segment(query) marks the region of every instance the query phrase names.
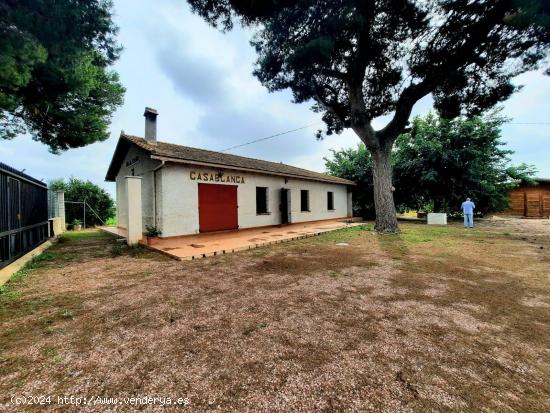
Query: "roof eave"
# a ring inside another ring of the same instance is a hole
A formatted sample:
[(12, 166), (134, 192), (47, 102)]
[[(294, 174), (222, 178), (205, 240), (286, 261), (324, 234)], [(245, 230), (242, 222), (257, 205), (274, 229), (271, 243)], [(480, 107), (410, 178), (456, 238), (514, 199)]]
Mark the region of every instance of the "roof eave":
[(122, 162), (127, 151), (131, 144), (136, 144), (128, 139), (125, 135), (121, 133), (111, 160), (107, 173), (105, 177), (105, 181), (110, 182), (116, 182), (116, 176), (120, 169)]
[(267, 175), (273, 175), (288, 178), (308, 180), (330, 183), (334, 184), (356, 186), (355, 182), (346, 180), (339, 182), (334, 180), (310, 177), (292, 174), (288, 174), (268, 171), (264, 171), (257, 169), (240, 167), (224, 164), (219, 164), (207, 162), (202, 162), (163, 155), (155, 154), (151, 154), (151, 159), (154, 159), (169, 162), (184, 164), (203, 166), (243, 171), (247, 172), (256, 173)]

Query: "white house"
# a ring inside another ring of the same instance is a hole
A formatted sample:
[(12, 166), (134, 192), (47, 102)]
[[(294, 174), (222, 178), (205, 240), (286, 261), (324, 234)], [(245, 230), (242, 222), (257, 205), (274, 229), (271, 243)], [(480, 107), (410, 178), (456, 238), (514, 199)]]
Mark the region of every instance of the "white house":
[(157, 112), (153, 109), (145, 108), (145, 138), (121, 134), (105, 179), (116, 183), (118, 226), (127, 228), (128, 218), (128, 208), (126, 204), (126, 176), (141, 176), (141, 187), (143, 227), (154, 226), (161, 231), (163, 237), (179, 236), (197, 233), (350, 217), (352, 213), (352, 201), (350, 189), (354, 182), (340, 178), (284, 164), (161, 142), (156, 140), (156, 122)]

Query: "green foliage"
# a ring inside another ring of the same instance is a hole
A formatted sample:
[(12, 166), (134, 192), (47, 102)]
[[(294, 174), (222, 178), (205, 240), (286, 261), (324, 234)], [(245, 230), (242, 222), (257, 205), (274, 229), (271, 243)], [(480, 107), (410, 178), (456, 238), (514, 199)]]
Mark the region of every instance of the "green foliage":
[[(448, 116), (455, 116), (461, 113), (477, 114), (506, 98), (515, 90), (510, 81), (517, 74), (535, 68), (548, 52), (548, 0), (481, 1), (415, 0), (394, 0), (372, 1), (340, 0), (328, 2), (323, 0), (292, 1), (285, 0), (188, 0), (193, 10), (211, 24), (226, 30), (231, 29), (235, 20), (256, 30), (253, 43), (258, 55), (255, 74), (269, 90), (292, 89), (296, 102), (316, 101), (315, 108), (324, 114), (328, 133), (337, 132), (347, 127), (365, 126), (378, 116), (410, 108), (420, 98), (432, 93), (438, 110)], [(396, 113), (391, 129), (398, 135), (406, 125), (408, 113)], [(515, 59), (518, 64), (512, 65), (507, 59)], [(380, 137), (384, 138), (391, 130), (386, 130)]]
[(74, 317), (74, 313), (72, 310), (68, 309), (63, 309), (60, 314), (60, 317), (64, 319), (71, 319), (71, 321)]
[(516, 7), (516, 12), (506, 17), (505, 21), (510, 25), (523, 28), (527, 28), (531, 26), (534, 26), (550, 32), (550, 0), (514, 0)]
[(534, 169), (525, 165), (509, 167), (509, 156), (513, 151), (504, 149), (501, 141), (500, 126), (507, 120), (495, 113), (486, 116), (468, 119), (458, 118), (450, 121), (430, 114), (424, 118), (415, 117), (410, 131), (400, 136), (396, 143), (397, 149), (394, 154), (394, 184), (396, 188), (396, 204), (419, 210), (426, 204), (432, 203), (435, 212), (455, 213), (466, 197), (470, 197), (476, 204), (478, 212), (499, 211), (508, 207), (508, 191), (518, 183), (518, 179), (532, 179)]
[[(507, 192), (521, 182), (534, 183), (534, 167), (523, 164), (516, 166), (509, 166), (509, 156), (512, 152), (503, 148), (504, 144), (500, 140), (500, 127), (506, 120), (494, 113), (485, 117), (463, 118), (448, 120), (430, 114), (423, 118), (418, 117), (413, 120), (411, 129), (397, 139), (392, 157), (396, 203), (401, 210), (409, 209), (452, 213), (456, 213), (462, 201), (468, 196), (474, 200), (479, 212), (498, 211), (505, 209), (508, 205)], [(330, 173), (358, 182), (354, 195), (356, 211), (360, 214), (369, 218), (373, 208), (372, 195), (372, 172), (368, 166), (370, 162), (370, 155), (362, 144), (356, 149), (346, 149), (333, 153), (333, 159), (325, 159), (327, 168)]]
[(348, 179), (357, 183), (357, 186), (352, 188), (352, 192), (354, 203), (353, 207), (355, 216), (360, 216), (366, 219), (374, 219), (374, 213), (373, 179), (372, 170), (372, 159), (364, 144), (359, 144), (356, 149), (351, 148), (343, 149), (339, 151), (331, 150), (332, 154), (332, 158), (324, 158), (327, 170), (330, 174)]
[(112, 21), (111, 2), (107, 0), (20, 0), (0, 2), (0, 105), (0, 139), (12, 139), (19, 133), (30, 132), (35, 140), (43, 142), (54, 152), (83, 146), (107, 139), (108, 133), (107, 128), (113, 111), (122, 104), (124, 89), (120, 83), (117, 74), (108, 68), (117, 60), (121, 49), (115, 39), (117, 28)]
[[(114, 216), (115, 212), (114, 206), (114, 202), (111, 197), (105, 190), (89, 181), (85, 181), (70, 177), (67, 183), (63, 178), (49, 182), (49, 188), (52, 190), (65, 191), (65, 201), (71, 201), (82, 202), (86, 199), (86, 217), (85, 215), (86, 226), (101, 225), (103, 224), (94, 213), (97, 213), (103, 222)], [(74, 204), (66, 203), (65, 208), (66, 218), (66, 222), (73, 224), (75, 220), (79, 221), (83, 220), (84, 209), (82, 204)]]
[(144, 258), (148, 256), (149, 252), (148, 250), (139, 245), (132, 245), (130, 246), (125, 243), (117, 242), (111, 246), (110, 252), (113, 257), (117, 257), (123, 255), (130, 256), (136, 258)]
[(307, 240), (301, 241), (305, 243), (320, 244), (324, 244), (328, 242), (332, 243), (347, 242), (357, 235), (365, 232), (369, 232), (373, 230), (373, 226), (368, 224), (363, 224), (359, 225), (351, 225), (344, 228), (333, 231), (326, 232), (317, 237), (308, 238)]
[[(505, 21), (510, 25), (524, 30), (532, 27), (536, 27), (540, 30), (544, 30), (548, 36), (550, 32), (550, 0), (513, 0), (517, 8), (516, 13), (508, 15)], [(546, 68), (545, 75), (550, 75), (550, 68)]]
[(24, 268), (28, 270), (30, 269), (34, 269), (42, 267), (47, 262), (55, 260), (58, 256), (58, 254), (56, 253), (46, 251), (34, 257), (26, 264)]
[(145, 235), (149, 237), (156, 237), (161, 235), (162, 233), (156, 226), (152, 225), (146, 225), (146, 228)]
[(74, 232), (72, 231), (63, 233), (63, 235), (59, 238), (63, 238), (65, 240), (62, 242), (77, 242), (84, 241), (92, 239), (97, 240), (111, 240), (114, 238), (113, 235), (103, 231), (93, 229), (81, 230), (83, 231)]
[(22, 268), (12, 275), (8, 281), (2, 286), (0, 286), (0, 296), (10, 299), (15, 299), (19, 297), (20, 293), (14, 289), (15, 285), (29, 275), (33, 271), (44, 266), (47, 263), (54, 260), (58, 257), (58, 254), (53, 252), (46, 251), (30, 259)]
[(116, 243), (112, 245), (111, 250), (111, 255), (114, 257), (121, 256), (123, 252), (123, 245), (119, 243)]

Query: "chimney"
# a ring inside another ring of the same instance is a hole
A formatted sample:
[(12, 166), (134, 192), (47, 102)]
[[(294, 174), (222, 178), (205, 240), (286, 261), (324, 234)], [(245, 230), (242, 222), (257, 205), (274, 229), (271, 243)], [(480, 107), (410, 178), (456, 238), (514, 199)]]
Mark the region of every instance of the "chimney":
[(144, 112), (145, 122), (145, 134), (144, 136), (146, 141), (151, 144), (156, 144), (157, 140), (157, 134), (156, 119), (159, 113), (155, 109), (146, 107)]

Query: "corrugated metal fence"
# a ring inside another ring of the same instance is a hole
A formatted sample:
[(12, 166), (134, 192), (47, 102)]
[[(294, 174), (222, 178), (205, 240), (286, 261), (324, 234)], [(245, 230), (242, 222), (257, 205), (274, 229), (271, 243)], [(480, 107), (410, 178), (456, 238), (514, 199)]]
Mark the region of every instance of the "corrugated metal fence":
[(44, 183), (0, 162), (0, 269), (48, 239), (48, 202), (47, 187)]

